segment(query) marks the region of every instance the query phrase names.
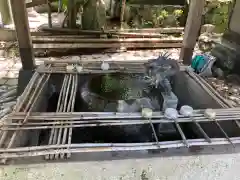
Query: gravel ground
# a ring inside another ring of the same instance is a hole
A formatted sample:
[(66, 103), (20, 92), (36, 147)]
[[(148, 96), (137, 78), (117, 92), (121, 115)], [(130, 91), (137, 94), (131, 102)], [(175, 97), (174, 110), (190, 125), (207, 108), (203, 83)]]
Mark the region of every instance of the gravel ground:
[(236, 75), (230, 75), (225, 78), (226, 79), (208, 78), (206, 79), (209, 84), (226, 99), (235, 107), (240, 105), (240, 77)]

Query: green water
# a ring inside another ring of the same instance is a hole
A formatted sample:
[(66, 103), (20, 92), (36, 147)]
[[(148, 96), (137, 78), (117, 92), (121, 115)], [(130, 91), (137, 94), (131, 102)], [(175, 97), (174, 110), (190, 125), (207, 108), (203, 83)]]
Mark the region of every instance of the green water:
[(123, 100), (134, 99), (139, 98), (143, 96), (143, 91), (147, 89), (146, 84), (144, 84), (141, 80), (141, 76), (136, 75), (116, 74), (106, 74), (108, 75), (103, 75), (93, 78), (89, 85), (90, 91), (108, 99), (113, 100)]

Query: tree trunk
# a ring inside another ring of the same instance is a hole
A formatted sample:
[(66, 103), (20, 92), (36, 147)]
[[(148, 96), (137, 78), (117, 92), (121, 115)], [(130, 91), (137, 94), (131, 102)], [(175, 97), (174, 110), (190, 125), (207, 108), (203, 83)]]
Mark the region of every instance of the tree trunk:
[(3, 25), (7, 25), (12, 23), (11, 12), (10, 13), (11, 8), (10, 8), (8, 0), (0, 0), (0, 12), (2, 20)]

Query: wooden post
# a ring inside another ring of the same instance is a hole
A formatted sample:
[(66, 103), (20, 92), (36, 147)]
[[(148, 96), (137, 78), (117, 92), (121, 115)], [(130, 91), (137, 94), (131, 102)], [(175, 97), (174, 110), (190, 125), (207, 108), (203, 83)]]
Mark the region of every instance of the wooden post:
[(51, 2), (48, 0), (47, 0), (48, 8), (48, 27), (51, 28), (52, 28), (52, 20), (51, 13), (52, 15), (51, 8)]
[(191, 0), (190, 2), (190, 6), (187, 21), (184, 32), (183, 46), (181, 50), (180, 57), (184, 64), (190, 64), (191, 62), (192, 57), (194, 48), (199, 35), (199, 33), (201, 26), (203, 10), (204, 10), (205, 0)]
[(76, 28), (76, 17), (77, 19), (76, 12), (76, 8), (75, 6), (76, 4), (75, 0), (68, 0), (68, 15), (67, 24), (68, 28)]
[(125, 10), (126, 0), (122, 0), (121, 12), (120, 17), (120, 21), (121, 31), (123, 28), (124, 18), (124, 14)]
[(12, 12), (13, 20), (14, 20), (16, 36), (18, 41), (19, 50), (21, 59), (22, 65), (23, 70), (32, 70), (35, 66), (34, 58), (33, 53), (32, 43), (30, 33), (28, 20), (26, 7), (25, 4), (25, 0), (10, 0)]

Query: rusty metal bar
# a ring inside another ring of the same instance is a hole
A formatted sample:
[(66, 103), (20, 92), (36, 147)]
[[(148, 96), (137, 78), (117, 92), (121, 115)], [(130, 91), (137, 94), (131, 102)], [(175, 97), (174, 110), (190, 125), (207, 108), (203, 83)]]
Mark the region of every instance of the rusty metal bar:
[(198, 122), (193, 118), (191, 118), (194, 123), (198, 128), (208, 142), (211, 143), (211, 139), (210, 138), (202, 128)]
[(224, 135), (229, 142), (230, 144), (231, 142), (232, 146), (234, 146), (235, 148), (235, 146), (228, 135), (227, 134), (218, 122), (219, 121), (214, 120), (214, 121), (218, 127)]
[(149, 121), (149, 123), (153, 132), (153, 133), (156, 143), (159, 147), (160, 148), (159, 140), (158, 139), (157, 134), (154, 127), (152, 122), (150, 118)]
[(176, 119), (174, 121), (177, 129), (182, 138), (183, 142), (188, 149), (189, 147), (189, 145), (186, 137), (178, 122)]

